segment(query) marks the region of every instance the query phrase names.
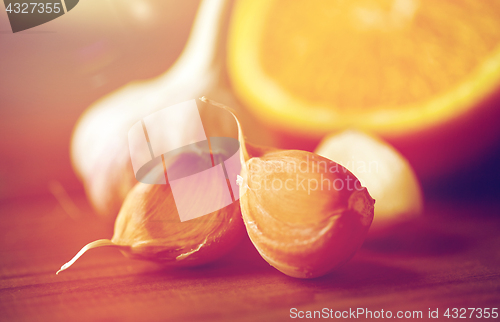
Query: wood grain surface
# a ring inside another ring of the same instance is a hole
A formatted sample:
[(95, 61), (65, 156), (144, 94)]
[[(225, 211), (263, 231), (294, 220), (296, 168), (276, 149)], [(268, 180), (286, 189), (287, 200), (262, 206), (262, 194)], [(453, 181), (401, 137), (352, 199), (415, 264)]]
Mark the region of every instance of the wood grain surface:
[(218, 261), (203, 267), (188, 269), (168, 269), (153, 263), (126, 259), (118, 250), (101, 248), (89, 251), (70, 269), (56, 276), (55, 271), (67, 261), (86, 243), (99, 238), (109, 238), (112, 234), (112, 223), (104, 222), (93, 213), (83, 195), (72, 196), (77, 208), (68, 210), (67, 205), (61, 206), (54, 197), (19, 199), (3, 202), (0, 208), (0, 319), (7, 321), (269, 321), (290, 320), (290, 309), (309, 310), (363, 308), (396, 312), (400, 310), (421, 310), (426, 318), (429, 310), (439, 308), (441, 315), (447, 307), (500, 307), (500, 202), (493, 200), (432, 201), (428, 204), (426, 213), (421, 219), (401, 225), (377, 236), (371, 235), (353, 259), (340, 269), (324, 277), (308, 280), (290, 278), (271, 267), (261, 258), (246, 238), (234, 251)]

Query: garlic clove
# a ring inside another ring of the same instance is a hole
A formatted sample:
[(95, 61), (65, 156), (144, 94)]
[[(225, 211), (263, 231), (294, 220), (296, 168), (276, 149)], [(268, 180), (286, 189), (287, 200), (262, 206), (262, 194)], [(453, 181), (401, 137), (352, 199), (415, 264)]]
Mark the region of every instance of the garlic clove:
[(371, 228), (376, 230), (420, 215), (423, 208), (423, 198), (419, 182), (410, 164), (402, 155), (387, 143), (373, 136), (354, 130), (348, 130), (325, 138), (316, 150), (316, 153), (341, 164), (352, 172), (368, 190), (377, 201), (374, 222)]
[(300, 278), (311, 278), (321, 276), (340, 266), (349, 260), (362, 245), (373, 219), (375, 201), (350, 171), (331, 160), (310, 152), (295, 150), (281, 150), (253, 145), (246, 142), (241, 126), (231, 109), (203, 96), (200, 100), (210, 105), (219, 107), (232, 113), (238, 125), (238, 137), (241, 146), (240, 153), (242, 168), (241, 176), (237, 176), (236, 181), (240, 187), (240, 206), (246, 229), (253, 244), (265, 260), (280, 271), (290, 276)]
[[(222, 138), (211, 138), (211, 147), (203, 142), (194, 143), (172, 152), (160, 163), (148, 171), (148, 184), (140, 182), (128, 193), (115, 222), (114, 234), (111, 240), (98, 240), (83, 247), (71, 261), (63, 265), (57, 273), (68, 268), (89, 249), (106, 246), (118, 247), (126, 257), (149, 260), (172, 266), (195, 266), (210, 262), (220, 257), (235, 247), (244, 235), (244, 226), (241, 215), (239, 202), (236, 202), (230, 191), (232, 187), (222, 169), (234, 155), (238, 157), (238, 146), (233, 138)], [(182, 208), (187, 206), (189, 218), (183, 217)], [(232, 173), (227, 167), (227, 174)], [(199, 213), (200, 217), (192, 216)]]
[[(114, 234), (110, 241), (105, 239), (92, 242), (82, 248), (72, 260), (62, 266), (58, 273), (68, 268), (88, 250), (99, 247), (110, 246), (119, 248), (124, 255), (131, 258), (149, 260), (171, 266), (195, 266), (210, 262), (222, 256), (235, 247), (244, 235), (244, 226), (242, 221), (239, 203), (234, 202), (223, 208), (201, 217), (182, 222), (175, 206), (175, 202), (170, 184), (165, 185), (137, 183), (127, 196), (115, 222)], [(210, 188), (210, 182), (204, 187), (191, 187), (195, 189), (201, 189)]]
[(348, 261), (363, 243), (373, 218), (374, 201), (354, 176), (344, 168), (332, 161), (309, 152), (292, 150), (272, 152), (259, 157), (250, 158), (247, 162), (245, 181), (248, 186), (246, 193), (240, 199), (243, 217), (250, 238), (263, 258), (280, 271), (292, 277), (305, 278), (317, 277), (325, 274)]

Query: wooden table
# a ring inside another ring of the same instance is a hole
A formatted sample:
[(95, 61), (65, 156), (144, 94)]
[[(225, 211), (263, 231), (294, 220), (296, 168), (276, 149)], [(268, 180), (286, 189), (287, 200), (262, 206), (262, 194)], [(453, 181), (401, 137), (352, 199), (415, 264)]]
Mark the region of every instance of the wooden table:
[(266, 321), (289, 320), (291, 307), (301, 311), (329, 309), (333, 311), (366, 308), (372, 311), (389, 310), (395, 315), (399, 310), (422, 311), (425, 319), (429, 310), (439, 308), (441, 317), (446, 308), (469, 308), (500, 307), (500, 202), (490, 198), (483, 200), (435, 200), (428, 203), (426, 213), (421, 219), (402, 225), (381, 236), (371, 236), (353, 259), (342, 268), (325, 277), (309, 280), (294, 279), (284, 275), (263, 261), (248, 240), (243, 241), (236, 250), (217, 262), (204, 267), (178, 270), (166, 269), (153, 263), (126, 259), (115, 249), (96, 249), (88, 252), (69, 270), (56, 276), (55, 271), (69, 259), (87, 242), (112, 236), (112, 223), (106, 223), (94, 214), (82, 195), (72, 195), (79, 211), (68, 214), (53, 196), (3, 201), (0, 207), (0, 320), (17, 321), (192, 321)]

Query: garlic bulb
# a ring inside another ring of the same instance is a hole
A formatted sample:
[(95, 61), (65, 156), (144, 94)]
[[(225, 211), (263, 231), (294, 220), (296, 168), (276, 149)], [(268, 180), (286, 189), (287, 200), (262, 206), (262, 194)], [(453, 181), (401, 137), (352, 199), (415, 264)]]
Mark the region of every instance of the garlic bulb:
[[(204, 0), (201, 4), (190, 37), (184, 50), (177, 62), (163, 75), (151, 80), (132, 83), (105, 97), (95, 103), (81, 116), (74, 131), (71, 147), (71, 159), (75, 170), (83, 182), (88, 196), (93, 205), (98, 212), (114, 218), (126, 195), (136, 183), (131, 164), (127, 141), (127, 133), (133, 124), (149, 114), (177, 103), (207, 95), (232, 106), (237, 106), (234, 97), (228, 88), (225, 73), (225, 47), (224, 30), (227, 18), (227, 0)], [(177, 127), (168, 130), (176, 134), (183, 132), (191, 119), (191, 115), (183, 115), (184, 123), (180, 122)], [(263, 141), (267, 140), (266, 132), (256, 132)], [(244, 119), (251, 128), (254, 121), (248, 117)], [(211, 127), (209, 123), (205, 123), (205, 127)], [(184, 136), (192, 133), (183, 133)]]

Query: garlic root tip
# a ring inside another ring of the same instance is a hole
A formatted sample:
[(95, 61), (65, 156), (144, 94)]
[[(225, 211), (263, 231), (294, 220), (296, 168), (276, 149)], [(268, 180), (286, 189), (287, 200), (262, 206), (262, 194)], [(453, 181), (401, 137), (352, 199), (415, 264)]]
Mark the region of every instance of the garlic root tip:
[(62, 266), (56, 273), (56, 275), (72, 266), (85, 252), (91, 249), (99, 247), (108, 246), (120, 246), (107, 239), (101, 239), (92, 242), (86, 245), (68, 262), (63, 265)]

